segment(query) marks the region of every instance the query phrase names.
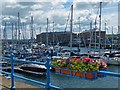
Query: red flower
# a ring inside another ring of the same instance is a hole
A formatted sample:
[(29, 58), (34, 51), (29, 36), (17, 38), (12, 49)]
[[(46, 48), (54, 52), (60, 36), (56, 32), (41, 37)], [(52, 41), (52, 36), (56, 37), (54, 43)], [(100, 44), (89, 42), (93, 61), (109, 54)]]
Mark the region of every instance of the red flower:
[(63, 58), (58, 58), (61, 60), (63, 60)]
[(89, 58), (84, 58), (83, 61), (86, 62), (92, 60)]
[(75, 57), (74, 60), (78, 60), (79, 59)]
[(94, 60), (90, 60), (91, 65), (93, 62), (94, 64)]

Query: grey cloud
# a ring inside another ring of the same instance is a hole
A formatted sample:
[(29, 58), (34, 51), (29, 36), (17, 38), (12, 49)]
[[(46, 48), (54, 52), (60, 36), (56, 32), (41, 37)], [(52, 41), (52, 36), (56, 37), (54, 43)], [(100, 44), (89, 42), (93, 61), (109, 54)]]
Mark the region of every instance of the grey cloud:
[[(65, 29), (65, 24), (67, 20), (68, 16), (67, 14), (70, 9), (66, 8), (65, 9), (63, 3), (59, 2), (61, 3), (56, 4), (49, 2), (18, 2), (15, 4), (11, 4), (7, 2), (2, 4), (2, 15), (5, 17), (9, 17), (9, 16), (11, 17), (10, 20), (3, 20), (3, 26), (5, 22), (16, 22), (17, 20), (17, 13), (20, 12), (20, 18), (25, 21), (25, 22), (29, 27), (30, 25), (31, 20), (30, 22), (31, 13), (32, 14), (34, 18), (34, 22), (37, 34), (39, 31), (39, 27), (42, 27), (42, 31), (45, 31), (46, 29), (47, 17), (49, 18), (49, 22), (52, 23), (54, 21), (56, 23), (55, 27), (55, 31), (64, 31)], [(79, 16), (80, 16), (84, 19), (81, 20), (81, 25), (82, 27), (80, 28), (88, 28), (91, 21), (94, 21), (96, 14), (97, 9), (99, 6), (99, 2), (97, 3), (78, 2), (74, 5), (74, 24), (77, 25), (78, 25), (78, 22), (76, 21)], [(108, 3), (108, 2), (104, 2), (102, 5), (103, 9)], [(35, 5), (41, 5), (42, 7), (31, 8)], [(76, 27), (74, 27), (74, 31), (78, 31), (78, 28)], [(19, 7), (13, 8), (12, 6), (14, 6), (15, 5), (19, 5)], [(50, 26), (50, 31), (52, 28), (52, 26)], [(7, 7), (5, 6), (9, 6), (7, 5), (11, 6), (11, 7)], [(29, 31), (31, 29), (27, 29), (29, 33)], [(84, 11), (84, 10), (89, 10), (85, 12)], [(68, 29), (66, 30), (69, 30), (69, 26)], [(24, 8), (21, 7), (25, 6), (24, 7)]]
[(39, 2), (19, 2), (17, 3), (23, 6), (31, 6), (37, 4)]
[(18, 12), (20, 13), (20, 17), (24, 17), (25, 15), (29, 14), (28, 11), (32, 10), (32, 9), (28, 7), (24, 8), (19, 8), (21, 7), (17, 8), (12, 8), (12, 5), (10, 9), (10, 7), (8, 8), (2, 5), (3, 6), (2, 11), (2, 15), (8, 15), (17, 16)]
[[(98, 9), (100, 5), (100, 2), (77, 2), (75, 5), (75, 9), (78, 10), (93, 9)], [(110, 2), (102, 2), (102, 7), (104, 7)]]

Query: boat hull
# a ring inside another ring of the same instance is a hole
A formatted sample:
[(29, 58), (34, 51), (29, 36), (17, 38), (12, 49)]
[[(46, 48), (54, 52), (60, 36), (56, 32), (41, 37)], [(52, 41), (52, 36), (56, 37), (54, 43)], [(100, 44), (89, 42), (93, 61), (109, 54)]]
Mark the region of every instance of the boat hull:
[(112, 65), (120, 65), (120, 58), (117, 60), (113, 59), (115, 58), (109, 58), (105, 57), (103, 58), (107, 64)]

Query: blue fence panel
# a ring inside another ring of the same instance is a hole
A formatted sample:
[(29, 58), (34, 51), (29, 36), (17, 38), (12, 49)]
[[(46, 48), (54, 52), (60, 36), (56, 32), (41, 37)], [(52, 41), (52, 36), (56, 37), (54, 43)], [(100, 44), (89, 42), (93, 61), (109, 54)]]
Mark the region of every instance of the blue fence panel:
[(105, 71), (100, 70), (99, 72), (98, 70), (98, 73), (108, 75), (116, 77), (120, 77), (120, 73), (111, 72)]
[[(32, 61), (21, 59), (14, 58), (14, 54), (11, 54), (10, 58), (0, 56), (0, 58), (7, 59), (7, 60), (11, 60), (11, 73), (0, 70), (0, 72), (8, 75), (11, 75), (11, 90), (15, 90), (14, 79), (14, 77), (29, 81), (33, 82), (40, 85), (45, 86), (46, 90), (50, 90), (50, 88), (53, 88), (57, 90), (63, 90), (61, 88), (53, 85), (51, 85), (50, 80), (50, 66), (51, 68), (50, 63), (50, 59), (49, 58), (45, 59), (48, 60), (44, 63), (42, 62)], [(14, 62), (16, 61), (30, 63), (34, 64), (45, 65), (47, 69), (47, 74), (46, 72), (47, 76), (47, 83), (44, 83), (34, 80), (21, 76), (14, 74)]]
[(15, 90), (14, 79), (14, 58), (13, 60), (14, 55), (12, 53), (10, 59), (11, 57), (11, 89), (14, 90)]
[[(56, 86), (52, 85), (51, 86), (50, 75), (50, 67), (54, 67), (50, 65), (50, 60), (51, 59), (47, 58), (45, 63), (42, 62), (32, 61), (21, 59), (14, 58), (14, 56), (15, 55), (11, 54), (10, 58), (0, 56), (0, 58), (7, 59), (7, 60), (11, 60), (11, 73), (0, 70), (0, 72), (8, 75), (11, 75), (11, 89), (14, 90), (15, 90), (14, 79), (14, 77), (29, 81), (33, 82), (40, 85), (45, 86), (46, 90), (50, 90), (50, 88), (53, 88), (58, 90), (62, 90), (62, 89)], [(34, 80), (21, 76), (14, 74), (14, 62), (16, 61), (30, 63), (34, 64), (45, 65), (47, 69), (46, 76), (47, 74), (47, 83), (45, 83)], [(111, 72), (105, 71), (99, 70), (101, 71), (96, 71), (100, 74), (108, 75), (116, 77), (120, 77), (120, 73)], [(72, 70), (71, 73), (70, 71), (71, 75), (64, 75), (66, 76), (77, 77), (75, 76), (71, 76), (72, 74)], [(67, 69), (59, 68), (60, 69), (66, 70)], [(60, 74), (59, 72), (58, 74)]]

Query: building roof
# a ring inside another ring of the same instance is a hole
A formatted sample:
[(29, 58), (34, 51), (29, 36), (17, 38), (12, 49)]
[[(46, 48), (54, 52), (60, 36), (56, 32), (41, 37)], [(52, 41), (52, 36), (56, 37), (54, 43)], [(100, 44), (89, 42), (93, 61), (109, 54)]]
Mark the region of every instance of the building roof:
[[(65, 32), (48, 32), (48, 34), (54, 34), (52, 33), (57, 34), (70, 34), (72, 32), (68, 31), (63, 31)], [(40, 33), (42, 34), (46, 34), (46, 32), (42, 32), (44, 33)], [(73, 34), (75, 34), (74, 32)], [(39, 33), (38, 35), (40, 35)]]
[[(86, 30), (80, 33), (85, 33), (90, 32), (90, 30)], [(93, 29), (91, 30), (95, 32), (95, 29)], [(97, 32), (99, 32), (98, 28), (96, 31)], [(100, 30), (102, 31), (100, 32), (106, 32), (104, 31)]]

